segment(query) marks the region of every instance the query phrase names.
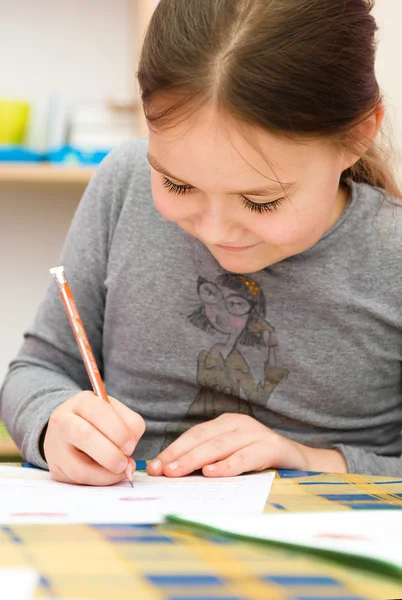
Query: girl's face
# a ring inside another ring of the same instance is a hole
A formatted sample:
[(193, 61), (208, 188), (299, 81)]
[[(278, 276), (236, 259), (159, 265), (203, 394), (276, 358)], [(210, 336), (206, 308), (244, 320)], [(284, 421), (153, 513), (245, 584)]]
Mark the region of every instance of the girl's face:
[(256, 272), (288, 257), (302, 252), (317, 243), (324, 233), (335, 224), (344, 210), (348, 199), (346, 190), (339, 186), (340, 174), (349, 166), (343, 153), (333, 144), (320, 140), (302, 143), (280, 138), (263, 130), (243, 126), (239, 128), (210, 107), (206, 107), (189, 120), (172, 128), (149, 132), (149, 159), (152, 169), (152, 187), (155, 204), (161, 214), (204, 243), (225, 270), (237, 273)]
[(251, 307), (247, 299), (229, 288), (219, 287), (215, 284), (210, 282), (205, 282), (200, 285), (199, 295), (204, 305), (206, 315), (211, 324), (219, 331), (226, 334), (239, 333), (243, 331), (247, 324)]

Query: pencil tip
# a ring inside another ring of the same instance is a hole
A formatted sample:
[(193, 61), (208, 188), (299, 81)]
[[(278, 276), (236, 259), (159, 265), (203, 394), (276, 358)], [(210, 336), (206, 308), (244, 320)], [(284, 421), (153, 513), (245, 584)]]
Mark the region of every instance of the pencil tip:
[(129, 480), (129, 482), (132, 488), (134, 487), (133, 482), (132, 480)]

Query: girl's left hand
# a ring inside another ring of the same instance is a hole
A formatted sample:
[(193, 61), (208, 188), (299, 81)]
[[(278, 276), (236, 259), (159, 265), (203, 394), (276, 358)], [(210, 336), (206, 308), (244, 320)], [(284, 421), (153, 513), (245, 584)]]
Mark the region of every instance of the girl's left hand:
[(340, 452), (333, 450), (310, 448), (279, 435), (250, 416), (230, 413), (197, 425), (183, 434), (147, 466), (148, 474), (156, 476), (180, 477), (201, 469), (205, 476), (214, 477), (236, 476), (251, 471), (260, 471), (271, 468), (325, 472), (347, 472), (346, 462)]

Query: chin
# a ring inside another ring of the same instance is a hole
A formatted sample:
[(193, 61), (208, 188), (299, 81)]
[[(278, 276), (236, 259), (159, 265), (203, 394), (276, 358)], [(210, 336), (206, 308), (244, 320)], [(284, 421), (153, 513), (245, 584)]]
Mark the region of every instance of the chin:
[(240, 274), (246, 274), (255, 273), (262, 270), (275, 262), (274, 260), (270, 261), (266, 259), (264, 260), (250, 257), (220, 253), (212, 253), (215, 258), (223, 269), (229, 272)]

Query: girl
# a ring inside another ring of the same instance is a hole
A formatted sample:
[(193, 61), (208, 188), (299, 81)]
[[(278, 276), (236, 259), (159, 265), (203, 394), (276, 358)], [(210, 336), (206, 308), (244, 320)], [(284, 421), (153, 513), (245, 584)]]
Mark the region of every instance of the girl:
[(148, 467), (150, 475), (182, 476), (201, 468), (205, 476), (222, 477), (265, 468), (278, 468), (402, 476), (402, 398), (401, 391), (402, 323), (399, 294), (402, 287), (402, 236), (396, 183), (375, 144), (384, 113), (374, 69), (376, 27), (369, 0), (160, 0), (147, 34), (138, 72), (150, 141), (134, 141), (112, 152), (93, 178), (75, 216), (61, 257), (114, 408), (94, 397), (54, 282), (51, 286), (17, 358), (12, 362), (1, 395), (2, 416), (25, 457), (62, 481), (101, 485), (120, 481), (133, 456), (154, 459)]

